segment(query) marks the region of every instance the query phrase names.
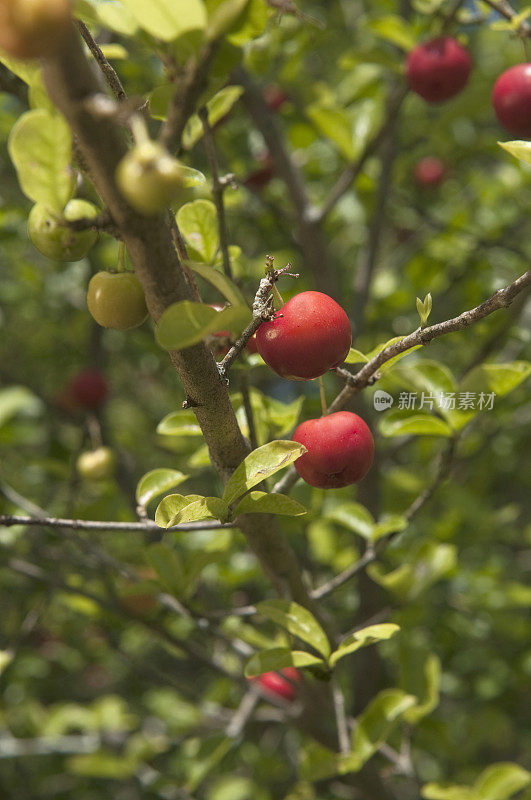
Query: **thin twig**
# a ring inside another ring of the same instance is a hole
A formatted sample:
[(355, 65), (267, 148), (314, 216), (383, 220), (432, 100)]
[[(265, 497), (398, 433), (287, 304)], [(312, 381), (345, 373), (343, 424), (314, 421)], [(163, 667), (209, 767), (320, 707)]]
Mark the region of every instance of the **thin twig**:
[(351, 751), (350, 739), (346, 714), (345, 709), (345, 703), (344, 696), (337, 682), (334, 680), (332, 688), (334, 705), (340, 753), (347, 754)]
[(119, 77), (114, 69), (108, 61), (99, 46), (94, 39), (85, 23), (77, 18), (76, 23), (82, 37), (92, 53), (116, 99), (121, 102), (127, 99), (127, 96)]
[[(506, 19), (510, 21), (518, 14), (506, 0), (485, 0), (485, 3)], [(531, 26), (525, 19), (519, 24), (519, 29), (524, 36), (531, 36)]]
[[(165, 530), (150, 520), (139, 522), (122, 522), (70, 519), (42, 516), (28, 516), (4, 514), (0, 517), (0, 526), (8, 527), (17, 525), (30, 526), (39, 526), (84, 531), (107, 532), (122, 532), (126, 531), (149, 532), (160, 532)], [(213, 520), (209, 522), (192, 522), (174, 526), (166, 529), (169, 532), (221, 529), (235, 527), (229, 523), (223, 523)]]
[(219, 165), (218, 160), (213, 132), (208, 119), (208, 111), (206, 107), (202, 107), (198, 113), (202, 123), (204, 135), (203, 138), (206, 153), (212, 175), (212, 191), (215, 207), (216, 205), (219, 239), (222, 256), (224, 273), (228, 278), (232, 279), (232, 270), (229, 251), (229, 241), (224, 200), (224, 190), (225, 186), (220, 181)]
[(252, 450), (255, 450), (258, 446), (258, 442), (255, 423), (254, 416), (249, 388), (248, 380), (246, 372), (242, 371), (242, 372), (239, 378), (240, 389), (242, 394), (242, 399), (249, 431), (249, 440)]
[(355, 374), (349, 379), (347, 384), (337, 397), (329, 408), (329, 413), (341, 410), (354, 395), (366, 387), (374, 374), (378, 371), (381, 366), (392, 358), (418, 345), (425, 346), (437, 337), (460, 331), (466, 328), (500, 309), (508, 307), (518, 294), (528, 288), (531, 284), (531, 270), (528, 271), (506, 287), (495, 292), (490, 298), (474, 308), (466, 311), (456, 317), (425, 328), (420, 327), (394, 344), (387, 347), (367, 363)]

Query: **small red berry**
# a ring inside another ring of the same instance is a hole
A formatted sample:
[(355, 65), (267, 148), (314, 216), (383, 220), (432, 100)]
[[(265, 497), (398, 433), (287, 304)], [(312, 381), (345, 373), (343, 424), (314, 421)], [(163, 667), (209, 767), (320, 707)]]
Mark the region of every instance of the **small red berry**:
[(367, 473), (372, 463), (374, 455), (374, 441), (369, 428), (359, 416), (351, 412), (341, 411), (316, 419), (307, 420), (297, 427), (291, 439), (306, 446), (307, 451), (294, 464), (296, 470), (306, 483), (317, 488), (339, 488), (359, 482)]
[(105, 402), (108, 392), (108, 387), (107, 382), (103, 375), (98, 371), (93, 369), (86, 369), (75, 376), (70, 383), (68, 390), (74, 404), (78, 407), (94, 410), (100, 407)]
[(440, 185), (444, 180), (446, 173), (445, 167), (442, 161), (438, 158), (434, 156), (428, 156), (421, 159), (414, 167), (414, 177), (417, 184), (423, 187), (434, 187)]
[(289, 99), (285, 92), (276, 84), (271, 84), (266, 86), (263, 92), (263, 97), (270, 111), (275, 112), (279, 110), (283, 104), (289, 100)]
[(440, 37), (418, 45), (408, 54), (406, 64), (406, 75), (410, 88), (430, 103), (439, 103), (451, 98), (460, 92), (466, 85), (472, 68), (472, 60), (467, 50), (454, 39)]
[(531, 63), (523, 63), (511, 67), (500, 75), (495, 83), (492, 95), (492, 101), (496, 115), (500, 124), (512, 134), (521, 138), (531, 138)]
[(320, 292), (308, 291), (294, 296), (275, 315), (273, 320), (263, 322), (258, 329), (257, 336), (258, 351), (268, 366), (284, 378), (295, 380), (308, 380), (318, 377), (333, 368), (343, 363), (350, 349), (352, 336), (350, 323), (347, 314), (331, 297)]
[(267, 672), (253, 679), (264, 689), (272, 694), (279, 696), (289, 701), (293, 701), (296, 696), (296, 688), (292, 682), (300, 682), (302, 678), (300, 673), (295, 667), (287, 667), (278, 672)]

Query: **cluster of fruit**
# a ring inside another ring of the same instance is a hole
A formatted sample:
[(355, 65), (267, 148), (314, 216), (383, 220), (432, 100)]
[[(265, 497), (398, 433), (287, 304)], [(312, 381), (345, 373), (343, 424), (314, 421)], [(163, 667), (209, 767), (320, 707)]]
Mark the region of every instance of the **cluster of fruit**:
[[(431, 104), (437, 104), (450, 99), (463, 90), (467, 83), (472, 69), (472, 60), (469, 53), (456, 39), (449, 37), (439, 37), (418, 45), (409, 52), (406, 62), (406, 76), (410, 89)], [(499, 123), (512, 134), (520, 138), (531, 138), (531, 63), (522, 63), (513, 66), (501, 74), (495, 82), (492, 93), (492, 104)], [(429, 156), (420, 160), (415, 167), (414, 174), (415, 180), (420, 186), (431, 187), (440, 184), (445, 176), (446, 170), (442, 161), (436, 156)]]

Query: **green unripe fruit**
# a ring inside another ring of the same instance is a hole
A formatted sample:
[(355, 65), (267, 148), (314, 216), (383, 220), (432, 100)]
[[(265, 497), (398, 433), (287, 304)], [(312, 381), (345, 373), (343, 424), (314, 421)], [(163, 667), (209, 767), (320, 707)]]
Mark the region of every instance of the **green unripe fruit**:
[(147, 317), (147, 309), (143, 289), (137, 277), (132, 273), (112, 273), (101, 271), (93, 276), (89, 283), (87, 295), (87, 304), (89, 312), (97, 323), (103, 327), (125, 330), (141, 325)]
[(115, 455), (110, 448), (102, 446), (92, 451), (87, 451), (80, 454), (76, 463), (77, 472), (83, 478), (90, 481), (98, 481), (112, 478), (114, 474), (116, 463)]
[(94, 219), (98, 214), (98, 208), (88, 201), (73, 199), (65, 207), (62, 218), (54, 216), (44, 205), (37, 204), (31, 210), (28, 221), (28, 231), (31, 241), (41, 253), (51, 259), (70, 262), (82, 259), (94, 245), (98, 237), (98, 233), (92, 230), (74, 231), (64, 221), (72, 222), (83, 218)]
[(183, 172), (180, 164), (159, 144), (148, 141), (134, 147), (122, 160), (118, 166), (116, 174), (117, 185), (125, 198), (134, 209), (144, 215), (154, 215), (161, 212), (173, 202), (179, 198), (184, 187)]

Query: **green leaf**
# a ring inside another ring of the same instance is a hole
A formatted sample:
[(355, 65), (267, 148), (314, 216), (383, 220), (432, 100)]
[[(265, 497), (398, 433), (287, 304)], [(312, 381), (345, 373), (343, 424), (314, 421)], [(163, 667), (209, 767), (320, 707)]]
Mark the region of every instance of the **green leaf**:
[(223, 500), (230, 505), (246, 491), (290, 464), (302, 455), (307, 450), (304, 446), (292, 441), (284, 440), (277, 440), (261, 446), (250, 453), (236, 469), (225, 486)]
[(461, 785), (445, 785), (433, 783), (429, 783), (422, 787), (422, 796), (428, 800), (481, 800), (477, 793), (468, 787)]
[(14, 657), (14, 652), (7, 650), (0, 650), (0, 676), (6, 668), (13, 659)]
[(373, 542), (383, 537), (392, 533), (398, 533), (406, 529), (408, 523), (406, 518), (400, 515), (384, 515), (374, 526), (369, 540)]
[(406, 51), (413, 49), (417, 43), (418, 36), (415, 31), (403, 18), (393, 15), (388, 15), (377, 19), (369, 20), (367, 26), (375, 35), (388, 41)]
[(316, 104), (312, 104), (305, 110), (308, 116), (320, 133), (329, 138), (335, 143), (340, 153), (348, 160), (353, 160), (356, 154), (356, 150), (354, 146), (351, 121), (346, 113), (342, 110), (322, 107)]
[(167, 491), (174, 488), (186, 480), (188, 476), (178, 471), (164, 468), (159, 468), (147, 472), (140, 480), (137, 485), (136, 492), (136, 502), (140, 505), (145, 506), (155, 498)]
[(369, 626), (354, 633), (345, 639), (336, 651), (331, 654), (329, 661), (331, 668), (343, 657), (359, 649), (380, 641), (388, 639), (398, 632), (400, 628), (398, 625), (391, 623), (383, 623)]
[(251, 321), (251, 312), (247, 306), (231, 306), (219, 312), (207, 305), (186, 300), (173, 304), (164, 312), (159, 320), (155, 333), (157, 341), (166, 350), (181, 350), (198, 343), (208, 335), (224, 329), (235, 330), (242, 330)]
[(229, 513), (228, 505), (221, 499), (217, 497), (204, 497), (188, 505), (179, 512), (174, 518), (173, 524), (187, 523), (207, 519), (216, 519), (222, 522), (227, 521)]
[(234, 511), (234, 517), (246, 513), (270, 513), (291, 516), (300, 516), (308, 513), (305, 507), (291, 498), (281, 494), (276, 494), (257, 491), (252, 491), (244, 496)]
[(156, 510), (155, 521), (158, 526), (164, 528), (170, 527), (174, 524), (172, 521), (185, 507), (204, 498), (200, 495), (191, 495), (185, 496), (178, 494), (173, 494), (164, 498), (160, 503)]
[(431, 653), (426, 657), (422, 666), (422, 681), (421, 696), (419, 697), (419, 692), (414, 691), (418, 698), (417, 704), (404, 713), (404, 719), (411, 724), (416, 724), (424, 717), (431, 713), (437, 706), (439, 702), (439, 687), (441, 676), (441, 663), (439, 658), (435, 654)]
[(413, 435), (452, 436), (452, 431), (450, 427), (446, 422), (439, 418), (428, 414), (413, 414), (405, 417), (400, 410), (395, 410), (387, 413), (381, 418), (379, 428), (382, 435), (386, 437)]
[(124, 36), (129, 37), (134, 36), (138, 28), (138, 26), (133, 15), (124, 4), (113, 2), (99, 2), (95, 8), (96, 13), (99, 20), (103, 27), (116, 32)]
[(77, 755), (67, 758), (65, 767), (66, 773), (82, 776), (89, 778), (124, 780), (132, 778), (135, 774), (138, 768), (138, 764), (136, 759), (131, 757), (124, 757), (124, 755), (115, 755), (111, 752), (107, 752), (102, 749), (97, 752)]
[(457, 555), (455, 546), (447, 544), (440, 544), (433, 542), (425, 542), (411, 555), (409, 563), (403, 564), (385, 575), (380, 564), (372, 564), (366, 569), (371, 578), (388, 590), (396, 594), (404, 601), (413, 600), (435, 582), (448, 575), (454, 568), (457, 562)]
[(183, 523), (198, 521), (206, 519), (218, 519), (223, 522), (228, 518), (228, 505), (218, 497), (204, 497), (196, 495), (183, 496), (174, 494), (163, 499), (157, 508), (155, 521), (158, 526), (166, 528)]
[(259, 613), (285, 628), (292, 634), (313, 647), (327, 660), (330, 654), (330, 646), (327, 636), (320, 625), (311, 613), (305, 608), (294, 602), (285, 600), (272, 600), (258, 603), (256, 607)]
[(183, 205), (177, 213), (177, 222), (183, 235), (201, 257), (209, 264), (213, 261), (219, 246), (218, 225), (215, 204), (208, 200), (200, 199)]
[(498, 142), (499, 145), (516, 158), (526, 163), (531, 164), (531, 142), (516, 140), (517, 141), (503, 142)]
[[(224, 117), (228, 114), (232, 107), (242, 95), (244, 90), (241, 86), (232, 85), (223, 88), (207, 102), (206, 106), (208, 114), (208, 122), (212, 128)], [(191, 149), (203, 136), (203, 126), (198, 114), (193, 114), (187, 124), (183, 134), (183, 147), (187, 150)], [(167, 105), (167, 99), (164, 107), (164, 109)], [(157, 104), (157, 97), (155, 101)]]
[(325, 518), (340, 524), (353, 531), (369, 541), (372, 538), (375, 522), (370, 512), (365, 507), (358, 503), (354, 502), (347, 502), (333, 508), (325, 514)]
[(346, 757), (345, 767), (349, 767), (348, 771), (357, 771), (378, 749), (386, 740), (395, 724), (404, 713), (415, 704), (416, 698), (403, 692), (400, 688), (381, 691), (370, 703), (357, 720), (352, 736), (352, 754)]
[(530, 784), (531, 780), (531, 773), (516, 764), (508, 762), (500, 762), (490, 766), (482, 772), (476, 781), (473, 788), (481, 798), (481, 800), (506, 800), (519, 791)]
[(256, 653), (250, 658), (245, 667), (245, 677), (253, 677), (271, 671), (277, 671), (292, 666), (299, 668), (316, 665), (326, 665), (322, 659), (303, 651), (293, 651), (287, 648), (274, 648)]
[(213, 11), (209, 16), (206, 31), (206, 38), (211, 41), (218, 39), (231, 32), (243, 22), (246, 10), (250, 0), (223, 0)]
[(14, 125), (9, 136), (8, 145), (9, 154), (16, 168), (21, 188), (28, 198), (37, 203), (43, 204), (51, 211), (61, 213), (72, 194), (74, 177), (70, 166), (71, 156), (71, 135), (69, 127), (63, 117), (43, 109), (37, 109), (24, 113)]
[[(384, 372), (394, 365), (400, 360), (414, 351), (422, 347), (422, 345), (416, 345), (403, 352), (398, 354), (387, 361), (379, 368), (379, 372)], [(400, 341), (406, 337), (402, 336), (398, 336), (378, 345), (369, 352), (366, 357), (369, 361), (371, 360), (386, 348)]]
[(177, 436), (201, 436), (202, 432), (197, 420), (196, 416), (193, 411), (184, 409), (172, 412), (163, 418), (157, 427), (157, 433), (164, 435)]
[(197, 274), (217, 288), (230, 303), (234, 306), (246, 306), (246, 301), (243, 295), (236, 285), (222, 272), (203, 263), (191, 261), (186, 261), (185, 264)]
[(421, 327), (425, 327), (432, 309), (432, 298), (431, 293), (428, 293), (423, 302), (417, 296), (416, 300), (416, 304), (417, 310), (419, 314)]
[(202, 0), (121, 0), (123, 4), (130, 12), (141, 28), (153, 36), (164, 41), (172, 41), (187, 31), (204, 29), (206, 25), (206, 10)]
[(28, 389), (22, 386), (10, 386), (0, 390), (0, 428), (8, 422), (11, 418), (20, 413), (25, 414), (35, 414), (39, 412), (42, 407), (41, 401)]
[(350, 348), (349, 352), (346, 358), (344, 363), (354, 364), (359, 363), (365, 363), (369, 361), (369, 358), (359, 351), (353, 348)]
[(501, 397), (505, 396), (522, 383), (531, 373), (531, 363), (526, 361), (514, 361), (514, 362), (495, 364), (484, 364), (471, 371), (463, 381), (459, 389), (478, 392), (492, 392), (497, 396)]
[(146, 557), (147, 561), (157, 574), (162, 585), (166, 591), (175, 596), (181, 596), (185, 581), (185, 575), (182, 562), (175, 550), (163, 543), (157, 543), (149, 546), (146, 551)]

